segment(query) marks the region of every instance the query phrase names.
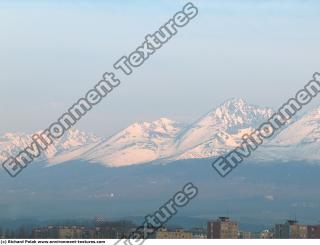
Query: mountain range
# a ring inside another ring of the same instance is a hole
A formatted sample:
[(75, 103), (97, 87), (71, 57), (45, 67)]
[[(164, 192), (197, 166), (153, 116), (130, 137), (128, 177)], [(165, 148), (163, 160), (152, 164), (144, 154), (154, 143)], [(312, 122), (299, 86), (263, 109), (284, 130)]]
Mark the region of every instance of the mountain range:
[[(111, 167), (120, 167), (151, 162), (157, 162), (166, 163), (178, 160), (212, 158), (225, 154), (240, 144), (242, 135), (250, 132), (267, 120), (275, 112), (270, 108), (251, 105), (242, 99), (229, 99), (192, 123), (182, 123), (166, 118), (161, 118), (152, 122), (137, 122), (109, 137), (101, 137), (73, 128), (66, 132), (60, 139), (55, 141), (42, 155), (38, 160), (54, 165), (69, 161), (82, 160), (93, 163), (97, 163)], [(263, 161), (273, 161), (308, 160), (315, 161), (320, 160), (320, 106), (291, 120), (280, 133), (267, 142), (252, 156), (254, 160)], [(8, 154), (14, 155), (25, 148), (32, 141), (31, 134), (19, 133), (6, 133), (0, 136), (0, 161), (4, 161)]]

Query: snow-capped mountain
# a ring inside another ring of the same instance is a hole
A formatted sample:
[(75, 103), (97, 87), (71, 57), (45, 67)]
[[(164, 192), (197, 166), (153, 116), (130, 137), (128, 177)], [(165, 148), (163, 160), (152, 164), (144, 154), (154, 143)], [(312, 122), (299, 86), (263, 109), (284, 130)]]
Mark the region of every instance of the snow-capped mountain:
[(218, 107), (208, 113), (194, 123), (180, 135), (176, 142), (177, 152), (181, 154), (178, 158), (180, 159), (191, 158), (201, 158), (215, 156), (223, 154), (231, 147), (235, 147), (240, 143), (240, 139), (243, 134), (248, 133), (271, 116), (273, 112), (270, 108), (264, 108), (247, 104), (243, 99), (232, 99), (225, 102)]
[(104, 140), (96, 147), (92, 149), (83, 156), (86, 160), (105, 163), (112, 166), (122, 166), (140, 163), (147, 162), (167, 157), (175, 153), (174, 142), (178, 134), (185, 128), (184, 124), (176, 122), (166, 118), (161, 118), (153, 122), (149, 122), (135, 123), (106, 140)]
[[(53, 165), (71, 160), (83, 160), (115, 167), (144, 163), (154, 161), (172, 161), (180, 159), (201, 158), (217, 157), (228, 152), (240, 144), (241, 138), (245, 133), (249, 133), (267, 120), (273, 113), (272, 109), (258, 106), (250, 105), (241, 99), (231, 99), (212, 110), (193, 123), (187, 124), (176, 122), (167, 118), (161, 118), (152, 122), (141, 122), (135, 123), (108, 138), (100, 137), (74, 129), (68, 130), (62, 138), (54, 142), (39, 159)], [(274, 138), (263, 145), (253, 157), (259, 160), (320, 160), (320, 107), (291, 122)], [(31, 135), (20, 133), (6, 133), (0, 137), (0, 152), (5, 152), (0, 155), (0, 161), (6, 160), (6, 154), (15, 155), (26, 147), (31, 141)]]
[[(51, 145), (48, 148), (39, 158), (39, 160), (46, 161), (50, 163), (58, 163), (62, 161), (70, 160), (82, 154), (87, 147), (93, 147), (97, 143), (101, 141), (101, 138), (89, 133), (82, 132), (76, 129), (70, 129), (59, 139), (57, 140)], [(0, 161), (4, 161), (9, 155), (15, 156), (17, 154), (22, 150), (29, 146), (32, 141), (32, 135), (21, 133), (6, 133), (0, 137)], [(40, 134), (42, 131), (35, 132)]]

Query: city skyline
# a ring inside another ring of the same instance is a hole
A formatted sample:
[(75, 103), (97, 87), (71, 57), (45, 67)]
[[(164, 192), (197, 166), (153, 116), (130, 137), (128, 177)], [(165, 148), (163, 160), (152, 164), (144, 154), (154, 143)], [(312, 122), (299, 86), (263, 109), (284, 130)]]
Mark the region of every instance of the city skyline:
[(35, 224), (31, 225), (23, 224), (16, 228), (0, 227), (0, 239), (16, 238), (33, 239), (126, 239), (134, 235), (140, 234), (144, 239), (320, 239), (320, 224), (302, 224), (295, 220), (287, 220), (282, 223), (277, 223), (264, 229), (257, 231), (253, 231), (249, 229), (242, 229), (238, 226), (242, 224), (229, 217), (222, 216), (215, 219), (208, 220), (203, 226), (196, 226), (186, 229), (182, 226), (176, 225), (163, 226), (155, 228), (150, 226), (138, 231), (136, 229), (138, 225), (131, 221), (127, 220), (120, 220), (108, 221), (99, 217), (92, 220), (82, 221), (83, 224), (61, 221), (57, 224), (52, 223), (47, 225), (40, 226)]

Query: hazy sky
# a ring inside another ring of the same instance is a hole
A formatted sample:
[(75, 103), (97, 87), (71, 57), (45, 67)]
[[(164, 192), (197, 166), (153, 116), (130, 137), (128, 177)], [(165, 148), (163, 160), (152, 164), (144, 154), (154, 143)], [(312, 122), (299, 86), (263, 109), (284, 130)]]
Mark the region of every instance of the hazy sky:
[[(320, 71), (319, 25), (320, 21), (319, 9), (320, 1), (211, 1), (192, 1), (199, 8), (199, 14), (173, 38), (130, 76), (121, 76), (122, 84), (115, 91), (84, 118), (76, 127), (105, 136), (109, 135), (136, 121), (149, 121), (165, 116), (176, 120), (193, 121), (228, 98), (235, 97), (242, 97), (250, 103), (270, 106), (276, 108), (303, 86), (310, 79), (313, 72)], [(107, 71), (113, 71), (112, 64), (123, 55), (127, 55), (143, 42), (146, 34), (154, 32), (177, 12), (187, 1), (129, 1), (118, 1), (0, 1), (0, 116), (0, 133), (11, 131), (22, 131), (30, 133), (36, 130), (46, 128), (53, 122), (100, 79), (102, 74)]]

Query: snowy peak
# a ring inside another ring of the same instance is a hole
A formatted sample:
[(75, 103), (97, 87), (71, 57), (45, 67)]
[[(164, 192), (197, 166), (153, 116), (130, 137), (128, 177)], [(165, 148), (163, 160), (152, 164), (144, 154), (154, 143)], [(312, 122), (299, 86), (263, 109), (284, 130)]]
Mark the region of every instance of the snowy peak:
[[(197, 121), (187, 130), (180, 137), (177, 143), (177, 146), (180, 152), (192, 149), (193, 147), (197, 147), (201, 144), (210, 141), (216, 141), (221, 143), (219, 144), (226, 147), (233, 146), (237, 143), (238, 136), (241, 131), (251, 129), (258, 126), (272, 115), (272, 110), (268, 108), (263, 108), (247, 104), (243, 99), (232, 99), (226, 101), (218, 107), (208, 113)], [(200, 154), (198, 151), (196, 154)]]
[[(69, 152), (97, 142), (101, 140), (101, 139), (93, 134), (80, 131), (76, 129), (71, 129), (66, 131), (64, 135), (59, 139), (54, 141), (42, 155), (39, 160), (44, 160), (50, 162), (56, 162), (54, 158), (60, 156)], [(0, 139), (0, 160), (3, 161), (10, 155), (14, 156), (27, 147), (31, 144), (32, 140), (32, 134), (18, 133), (5, 133)], [(43, 132), (38, 130), (37, 134), (41, 134)], [(71, 160), (70, 158), (67, 160)]]
[(224, 126), (230, 128), (237, 126), (251, 126), (255, 125), (256, 126), (264, 120), (268, 119), (272, 114), (272, 110), (269, 108), (264, 108), (248, 104), (247, 102), (242, 99), (231, 99), (226, 101), (214, 110), (211, 114), (211, 118), (217, 121)]
[(157, 120), (153, 122), (152, 122), (151, 126), (152, 130), (156, 131), (160, 133), (164, 133), (170, 135), (175, 134), (181, 130), (182, 124), (174, 121), (167, 118), (161, 118)]
[(21, 149), (23, 149), (27, 147), (32, 140), (30, 135), (28, 135), (24, 133), (6, 133), (2, 136), (0, 136), (0, 161), (4, 161), (7, 157), (11, 155), (15, 155), (19, 153)]
[(161, 134), (168, 135), (168, 136), (176, 134), (181, 128), (182, 124), (174, 121), (167, 118), (161, 118), (157, 120), (152, 122), (135, 123), (127, 128), (126, 131), (129, 132), (133, 132), (137, 131), (145, 133), (157, 133)]
[(130, 141), (143, 140), (148, 140), (157, 139), (161, 140), (165, 138), (172, 138), (176, 136), (176, 134), (180, 132), (183, 127), (183, 124), (171, 120), (166, 118), (161, 118), (157, 120), (152, 122), (147, 122), (135, 123), (111, 137), (108, 141), (110, 143), (122, 143)]
[(104, 141), (98, 146), (87, 154), (84, 158), (94, 162), (102, 162), (112, 166), (122, 166), (146, 162), (169, 156), (173, 153), (174, 149), (171, 147), (175, 138), (185, 126), (181, 123), (176, 122), (167, 118), (161, 118), (152, 122), (147, 122), (135, 123), (123, 130), (119, 132), (110, 138)]

